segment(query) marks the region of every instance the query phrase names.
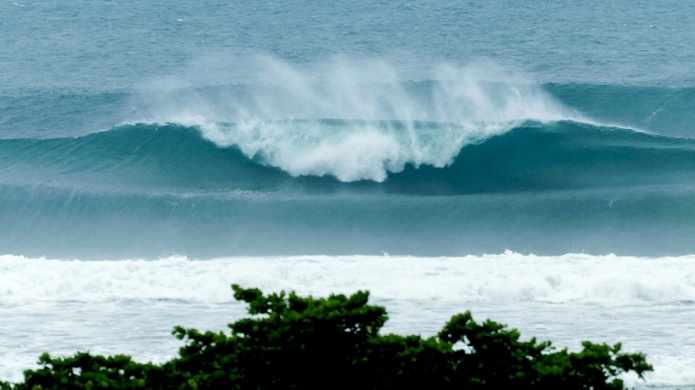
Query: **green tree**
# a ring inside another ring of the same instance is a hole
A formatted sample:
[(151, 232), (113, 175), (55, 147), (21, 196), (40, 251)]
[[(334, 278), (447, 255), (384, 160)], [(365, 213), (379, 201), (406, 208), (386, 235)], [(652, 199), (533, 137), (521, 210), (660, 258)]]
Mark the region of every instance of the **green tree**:
[(121, 355), (106, 357), (78, 351), (73, 357), (59, 358), (51, 358), (49, 354), (45, 353), (40, 356), (38, 363), (42, 367), (36, 370), (28, 370), (24, 372), (25, 381), (11, 388), (16, 389), (108, 389), (150, 389), (165, 388), (158, 384), (164, 384), (166, 379), (163, 370), (159, 367), (150, 363), (143, 364), (133, 361), (129, 356)]
[(245, 289), (233, 284), (234, 298), (247, 303), (250, 317), (241, 319), (229, 325), (231, 332), (208, 332), (176, 327), (173, 334), (185, 342), (177, 357), (161, 365), (137, 363), (125, 356), (106, 357), (81, 353), (65, 358), (52, 358), (46, 353), (39, 358), (40, 369), (25, 371), (24, 382), (13, 385), (0, 383), (0, 389), (229, 389), (398, 389), (407, 388), (447, 389), (512, 388), (619, 389), (624, 387), (619, 375), (634, 371), (640, 378), (652, 369), (643, 355), (622, 353), (620, 344), (612, 346), (584, 342), (582, 351), (555, 350), (550, 342), (522, 341), (518, 331), (489, 320), (478, 325), (469, 312), (454, 316), (437, 336), (426, 338), (416, 335), (383, 335), (379, 333), (388, 318), (384, 307), (368, 304), (369, 292), (359, 291), (349, 296), (333, 294), (326, 298), (301, 297), (293, 292), (264, 295), (259, 289)]
[(504, 325), (488, 320), (480, 324), (473, 321), (470, 311), (453, 317), (439, 334), (439, 338), (453, 346), (460, 345), (460, 349), (455, 352), (454, 363), (456, 367), (456, 382), (464, 388), (498, 388), (597, 389), (624, 389), (624, 382), (617, 377), (622, 373), (635, 372), (642, 380), (644, 374), (654, 368), (646, 362), (645, 355), (638, 353), (628, 354), (620, 353), (621, 345), (594, 344), (586, 341), (582, 343), (583, 349), (578, 352), (570, 352), (566, 349), (558, 350), (554, 349), (549, 341), (538, 343), (534, 337), (528, 341), (520, 341), (520, 333), (514, 329), (507, 329)]

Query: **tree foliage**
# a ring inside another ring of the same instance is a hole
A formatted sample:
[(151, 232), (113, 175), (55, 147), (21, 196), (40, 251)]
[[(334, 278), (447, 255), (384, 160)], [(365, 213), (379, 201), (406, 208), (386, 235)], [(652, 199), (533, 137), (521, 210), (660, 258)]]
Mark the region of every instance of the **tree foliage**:
[(331, 295), (327, 298), (301, 297), (292, 292), (264, 295), (259, 289), (245, 289), (233, 284), (234, 298), (247, 303), (250, 316), (229, 324), (231, 332), (208, 332), (176, 327), (172, 333), (185, 342), (177, 357), (163, 364), (139, 363), (124, 355), (106, 357), (80, 352), (71, 357), (53, 358), (46, 353), (39, 358), (40, 369), (24, 371), (24, 382), (16, 384), (0, 383), (0, 389), (274, 389), (399, 389), (406, 388), (451, 389), (506, 388), (620, 389), (625, 387), (619, 375), (632, 371), (641, 378), (652, 368), (641, 353), (622, 353), (620, 343), (613, 346), (584, 342), (582, 351), (576, 352), (554, 348), (550, 342), (522, 341), (518, 331), (489, 320), (479, 323), (474, 321), (470, 312), (454, 315), (437, 336), (426, 338), (416, 335), (381, 335), (380, 331), (388, 318), (384, 307), (368, 304), (369, 292), (359, 291), (352, 295)]

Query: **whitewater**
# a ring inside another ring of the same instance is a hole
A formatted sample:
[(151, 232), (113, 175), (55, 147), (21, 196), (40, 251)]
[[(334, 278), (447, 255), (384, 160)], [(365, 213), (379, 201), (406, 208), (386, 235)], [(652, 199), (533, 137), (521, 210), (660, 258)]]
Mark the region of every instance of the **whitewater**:
[(489, 318), (519, 329), (524, 338), (550, 339), (556, 347), (577, 350), (582, 340), (622, 344), (625, 351), (643, 352), (656, 370), (643, 381), (628, 376), (626, 384), (640, 388), (695, 387), (695, 271), (695, 109), (693, 5), (677, 1), (509, 3), (358, 0), (326, 7), (297, 0), (242, 4), (219, 1), (67, 2), (0, 2), (0, 246), (0, 380), (18, 381), (44, 351), (60, 357), (83, 351), (102, 354), (128, 354), (141, 361), (162, 362), (176, 355), (180, 342), (170, 334), (175, 325), (215, 331), (246, 315), (244, 306), (233, 300), (230, 285), (317, 295), (370, 290), (372, 303), (386, 306), (390, 318), (383, 332), (434, 335), (452, 315), (469, 310), (477, 320)]
[[(390, 317), (384, 333), (435, 335), (453, 314), (472, 309), (478, 319), (492, 318), (512, 325), (528, 336), (541, 334), (559, 346), (578, 349), (581, 340), (590, 339), (599, 342), (622, 342), (628, 351), (643, 351), (658, 369), (648, 376), (648, 383), (658, 386), (693, 381), (693, 334), (688, 332), (691, 322), (690, 311), (695, 301), (695, 274), (691, 268), (693, 257), (644, 258), (571, 254), (555, 257), (546, 257), (508, 252), (497, 255), (428, 258), (393, 256), (322, 256), (225, 258), (197, 261), (182, 256), (158, 260), (72, 261), (4, 256), (0, 265), (3, 292), (0, 307), (4, 320), (0, 329), (5, 365), (0, 375), (16, 380), (21, 369), (30, 366), (47, 347), (55, 354), (69, 354), (78, 349), (105, 354), (127, 353), (143, 361), (163, 361), (174, 356), (181, 343), (170, 334), (174, 324), (207, 329), (224, 329), (231, 319), (245, 316), (245, 306), (232, 300), (230, 283), (259, 287), (264, 291), (296, 290), (300, 294), (322, 295), (370, 290), (372, 303), (386, 306)], [(678, 349), (683, 356), (676, 357), (666, 351)], [(631, 383), (640, 385), (636, 378), (628, 378)]]

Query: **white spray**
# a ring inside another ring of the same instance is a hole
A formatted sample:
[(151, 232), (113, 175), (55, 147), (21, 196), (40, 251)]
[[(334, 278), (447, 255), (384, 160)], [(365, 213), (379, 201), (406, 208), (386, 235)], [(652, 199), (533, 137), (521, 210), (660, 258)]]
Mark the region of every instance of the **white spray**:
[(250, 158), (259, 158), (263, 163), (280, 168), (293, 175), (332, 175), (342, 181), (370, 180), (383, 181), (389, 172), (399, 172), (408, 164), (441, 167), (451, 164), (463, 146), (501, 134), (527, 121), (546, 122), (580, 118), (577, 114), (559, 104), (527, 78), (489, 63), (479, 63), (461, 67), (450, 64), (436, 66), (425, 81), (404, 80), (393, 66), (383, 61), (338, 58), (306, 69), (271, 57), (257, 57), (245, 65), (251, 69), (243, 85), (220, 87), (219, 81), (214, 83), (215, 93), (210, 93), (193, 82), (169, 81), (168, 85), (147, 96), (153, 107), (148, 115), (152, 121), (177, 123), (200, 128), (203, 136), (222, 147), (235, 146)]

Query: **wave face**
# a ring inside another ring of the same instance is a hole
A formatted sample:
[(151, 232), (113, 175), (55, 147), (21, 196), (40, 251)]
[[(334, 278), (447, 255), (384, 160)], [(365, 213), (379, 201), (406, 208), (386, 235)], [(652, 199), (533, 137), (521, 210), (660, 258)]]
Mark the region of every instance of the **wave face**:
[[(507, 250), (553, 255), (576, 252), (663, 256), (695, 253), (692, 222), (695, 217), (695, 142), (691, 129), (693, 88), (637, 87), (588, 84), (536, 84), (532, 77), (485, 62), (464, 66), (448, 64), (433, 67), (423, 80), (410, 80), (385, 61), (338, 58), (307, 68), (267, 57), (249, 58), (243, 83), (220, 82), (217, 76), (166, 78), (126, 91), (17, 91), (0, 97), (0, 230), (0, 246), (8, 253), (32, 256), (110, 258), (188, 255), (196, 258), (247, 255), (359, 254), (446, 255), (497, 253)], [(34, 108), (47, 114), (38, 120)]]
[(624, 129), (567, 121), (549, 123), (525, 122), (503, 134), (481, 139), (460, 125), (431, 122), (359, 121), (322, 119), (273, 121), (250, 125), (220, 124), (204, 127), (169, 124), (143, 124), (123, 125), (108, 131), (75, 138), (41, 139), (0, 139), (2, 170), (6, 184), (40, 184), (62, 188), (77, 186), (112, 192), (203, 191), (215, 190), (238, 191), (329, 193), (337, 190), (366, 192), (441, 195), (649, 186), (673, 184), (692, 185), (695, 169), (695, 140), (666, 137)]
[(636, 86), (581, 84), (546, 84), (543, 89), (556, 99), (569, 107), (573, 107), (598, 121), (605, 123), (617, 123), (664, 135), (691, 138), (695, 138), (695, 112), (692, 108), (695, 97), (695, 88), (686, 86), (680, 87)]
[[(379, 253), (383, 252), (424, 255), (497, 252), (509, 249), (553, 254), (579, 251), (639, 254), (686, 254), (693, 250), (689, 237), (695, 210), (695, 141), (567, 120), (545, 123), (527, 120), (512, 129), (482, 138), (472, 137), (464, 126), (448, 123), (319, 119), (274, 121), (253, 124), (218, 123), (207, 127), (172, 124), (132, 124), (80, 137), (39, 139), (0, 139), (2, 184), (0, 190), (3, 235), (0, 244), (14, 252), (35, 255), (51, 253), (57, 256), (160, 256), (179, 253), (211, 257), (234, 254)], [(364, 138), (386, 140), (362, 144), (353, 140)], [(648, 243), (640, 237), (654, 237)]]

